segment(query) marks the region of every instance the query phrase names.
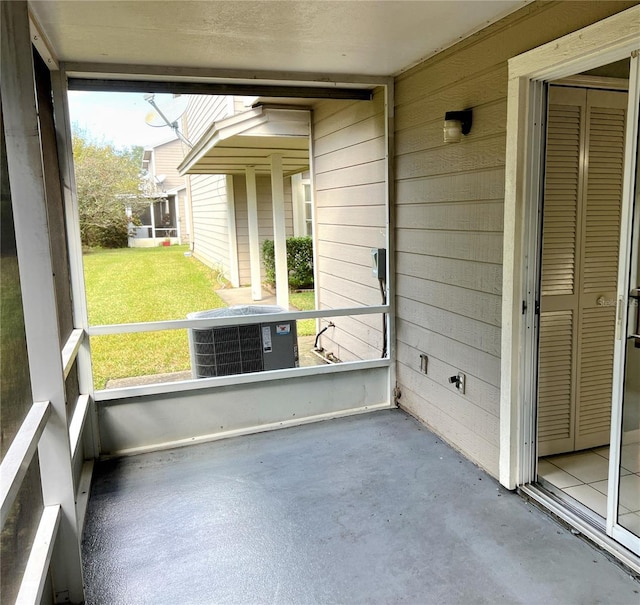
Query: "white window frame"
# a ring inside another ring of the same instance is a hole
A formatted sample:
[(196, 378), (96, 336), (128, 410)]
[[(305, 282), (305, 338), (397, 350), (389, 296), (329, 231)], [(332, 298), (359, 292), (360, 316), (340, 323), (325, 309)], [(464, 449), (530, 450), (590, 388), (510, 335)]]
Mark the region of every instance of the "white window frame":
[(305, 185), (311, 186), (311, 177), (304, 178), (303, 173), (299, 173), (291, 176), (293, 206), (293, 215), (294, 237), (312, 236), (312, 233), (308, 233), (308, 223), (313, 224), (313, 218), (310, 220), (307, 219), (306, 210), (307, 203), (311, 205), (313, 217), (313, 207), (312, 194), (310, 200), (306, 200), (304, 190)]

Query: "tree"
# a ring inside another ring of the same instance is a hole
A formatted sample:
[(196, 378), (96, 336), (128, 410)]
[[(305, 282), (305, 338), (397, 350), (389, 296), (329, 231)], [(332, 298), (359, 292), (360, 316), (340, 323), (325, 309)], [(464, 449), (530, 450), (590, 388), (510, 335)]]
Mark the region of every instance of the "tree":
[(74, 127), (73, 138), (73, 149), (80, 220), (81, 237), (83, 245), (111, 248), (126, 247), (128, 238), (130, 220), (126, 213), (126, 208), (131, 208), (134, 215), (147, 205), (142, 193), (142, 184), (141, 163), (143, 148), (138, 146), (128, 148), (118, 149), (109, 143), (92, 140), (87, 133)]

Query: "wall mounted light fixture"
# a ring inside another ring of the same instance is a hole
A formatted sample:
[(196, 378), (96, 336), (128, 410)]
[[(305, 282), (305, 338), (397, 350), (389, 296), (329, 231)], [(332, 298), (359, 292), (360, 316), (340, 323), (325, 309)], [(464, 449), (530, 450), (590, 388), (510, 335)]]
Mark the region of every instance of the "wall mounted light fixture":
[(462, 135), (466, 135), (470, 132), (472, 123), (472, 110), (470, 109), (459, 111), (451, 111), (445, 113), (444, 130), (444, 143), (456, 143), (461, 141)]

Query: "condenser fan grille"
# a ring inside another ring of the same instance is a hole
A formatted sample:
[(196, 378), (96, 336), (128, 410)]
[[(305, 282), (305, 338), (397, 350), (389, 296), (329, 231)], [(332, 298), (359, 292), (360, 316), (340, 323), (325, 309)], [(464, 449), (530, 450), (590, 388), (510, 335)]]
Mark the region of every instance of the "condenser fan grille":
[(203, 330), (193, 330), (193, 335), (197, 372), (197, 377), (211, 377), (263, 371), (262, 343), (259, 324), (228, 327), (214, 328)]

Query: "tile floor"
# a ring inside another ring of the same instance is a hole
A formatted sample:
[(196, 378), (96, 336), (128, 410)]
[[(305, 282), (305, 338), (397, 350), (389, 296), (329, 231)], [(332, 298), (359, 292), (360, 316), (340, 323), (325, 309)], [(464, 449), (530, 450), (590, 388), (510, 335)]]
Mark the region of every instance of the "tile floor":
[[(538, 460), (538, 475), (547, 481), (601, 516), (606, 518), (608, 480), (609, 446), (579, 452), (552, 456)], [(630, 443), (622, 446), (619, 505), (620, 509), (619, 523), (640, 536), (640, 443)]]

